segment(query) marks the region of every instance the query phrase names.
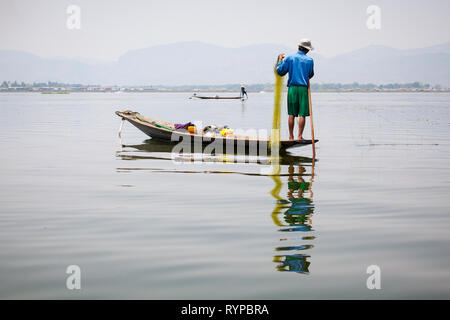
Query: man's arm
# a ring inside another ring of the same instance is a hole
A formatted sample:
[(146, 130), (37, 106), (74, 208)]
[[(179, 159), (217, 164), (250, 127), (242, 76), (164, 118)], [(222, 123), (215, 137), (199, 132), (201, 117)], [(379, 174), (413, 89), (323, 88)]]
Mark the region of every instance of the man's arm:
[[(277, 65), (276, 70), (278, 74), (278, 75), (283, 76), (288, 72), (289, 63), (288, 58), (282, 58), (280, 61), (280, 57), (279, 57)], [(281, 54), (280, 55), (281, 57)]]
[(311, 69), (309, 77), (311, 79), (314, 75), (314, 61), (312, 61)]

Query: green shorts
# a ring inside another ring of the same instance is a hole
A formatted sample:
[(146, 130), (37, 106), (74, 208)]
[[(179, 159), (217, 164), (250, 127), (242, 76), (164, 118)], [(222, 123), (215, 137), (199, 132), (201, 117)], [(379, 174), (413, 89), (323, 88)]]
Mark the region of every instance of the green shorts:
[(309, 107), (308, 88), (305, 86), (295, 86), (291, 85), (288, 90), (288, 114), (296, 117), (305, 116), (303, 117), (309, 116)]

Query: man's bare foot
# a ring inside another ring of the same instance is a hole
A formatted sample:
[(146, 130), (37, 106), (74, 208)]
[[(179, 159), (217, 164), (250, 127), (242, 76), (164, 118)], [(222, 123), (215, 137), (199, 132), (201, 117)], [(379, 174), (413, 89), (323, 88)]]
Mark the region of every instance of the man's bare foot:
[(289, 140), (292, 140), (290, 141), (294, 140), (293, 136), (289, 136)]
[(300, 136), (296, 139), (300, 141), (304, 140), (302, 137), (302, 136)]

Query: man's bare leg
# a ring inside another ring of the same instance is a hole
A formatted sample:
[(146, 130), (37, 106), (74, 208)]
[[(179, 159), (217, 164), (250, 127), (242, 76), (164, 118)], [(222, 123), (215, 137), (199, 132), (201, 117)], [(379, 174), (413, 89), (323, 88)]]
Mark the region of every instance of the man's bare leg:
[(305, 124), (305, 118), (304, 116), (300, 116), (298, 122), (299, 129), (298, 134), (298, 140), (302, 140), (303, 139), (302, 135), (304, 130)]
[(289, 140), (294, 140), (293, 134), (294, 128), (294, 123), (295, 117), (293, 115), (289, 115), (288, 126), (289, 124)]

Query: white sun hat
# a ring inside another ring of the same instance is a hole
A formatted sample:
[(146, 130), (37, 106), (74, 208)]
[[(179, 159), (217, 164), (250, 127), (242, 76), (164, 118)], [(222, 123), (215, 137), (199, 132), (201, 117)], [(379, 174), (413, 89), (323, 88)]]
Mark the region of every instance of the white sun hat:
[(299, 46), (300, 46), (305, 48), (309, 50), (314, 50), (314, 48), (311, 44), (311, 41), (308, 39), (302, 39), (301, 41), (300, 39)]

